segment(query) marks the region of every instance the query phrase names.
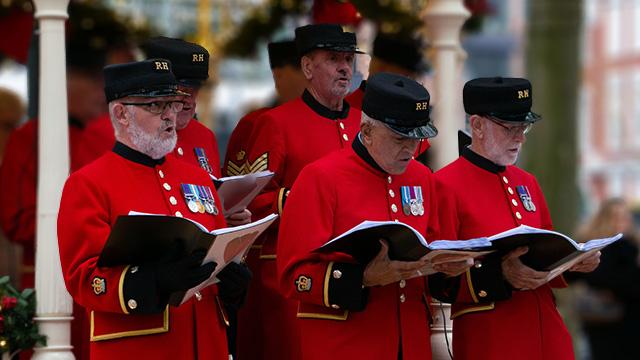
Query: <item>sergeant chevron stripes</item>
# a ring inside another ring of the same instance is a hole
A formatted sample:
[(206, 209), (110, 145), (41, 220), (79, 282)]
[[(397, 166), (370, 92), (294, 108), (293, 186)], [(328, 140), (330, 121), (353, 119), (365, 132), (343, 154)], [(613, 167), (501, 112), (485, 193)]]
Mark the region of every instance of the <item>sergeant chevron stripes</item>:
[(230, 160), (227, 163), (227, 175), (232, 176), (243, 175), (256, 172), (263, 171), (268, 169), (268, 153), (265, 153), (260, 156), (253, 162), (247, 160), (239, 165)]

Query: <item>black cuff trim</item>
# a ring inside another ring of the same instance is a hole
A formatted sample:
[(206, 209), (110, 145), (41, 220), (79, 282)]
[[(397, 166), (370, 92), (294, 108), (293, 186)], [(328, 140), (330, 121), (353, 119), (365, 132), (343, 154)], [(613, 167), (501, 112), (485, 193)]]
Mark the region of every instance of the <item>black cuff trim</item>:
[(453, 304), (456, 300), (460, 286), (461, 276), (451, 277), (443, 273), (436, 273), (428, 276), (429, 292), (431, 296), (443, 302)]
[(361, 311), (365, 309), (368, 299), (369, 289), (362, 286), (364, 271), (364, 266), (358, 264), (344, 263), (334, 263), (328, 278), (328, 296), (329, 302), (333, 308), (339, 307), (341, 309), (353, 311)]
[(474, 292), (473, 296), (477, 298), (478, 302), (484, 303), (510, 299), (511, 297), (512, 288), (503, 277), (501, 268), (502, 254), (494, 253), (478, 261), (475, 266), (470, 268), (471, 286)]
[(148, 266), (131, 266), (127, 271), (124, 279), (123, 288), (123, 295), (124, 305), (130, 314), (153, 314), (162, 313), (165, 309), (168, 303), (169, 295), (162, 295), (157, 292), (156, 279), (156, 275), (154, 269)]

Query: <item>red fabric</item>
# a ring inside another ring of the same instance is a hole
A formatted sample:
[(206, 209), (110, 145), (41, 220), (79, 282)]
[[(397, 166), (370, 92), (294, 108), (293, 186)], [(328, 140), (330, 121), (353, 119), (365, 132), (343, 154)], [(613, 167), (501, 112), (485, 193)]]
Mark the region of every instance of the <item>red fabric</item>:
[[(206, 173), (169, 155), (163, 164), (150, 167), (135, 163), (110, 152), (71, 175), (64, 186), (58, 219), (58, 235), (61, 263), (66, 287), (74, 299), (93, 313), (93, 327), (95, 335), (104, 335), (157, 326), (162, 323), (163, 315), (126, 315), (123, 310), (123, 301), (118, 290), (121, 286), (123, 267), (101, 268), (96, 266), (97, 259), (117, 217), (132, 210), (155, 214), (182, 215), (198, 222), (211, 230), (226, 226), (223, 216), (190, 212), (181, 193), (181, 183), (210, 186), (212, 182)], [(216, 286), (212, 285), (201, 292), (203, 296), (201, 302), (194, 299), (179, 307), (170, 307), (168, 332), (142, 336), (132, 336), (91, 342), (91, 359), (137, 358), (174, 359), (181, 358), (228, 359), (225, 328), (216, 303)], [(92, 283), (95, 278), (105, 279), (105, 292), (95, 293)], [(177, 201), (176, 205), (172, 205), (170, 200), (173, 196)], [(166, 184), (170, 185), (170, 190), (166, 190)]]
[[(480, 360), (520, 359), (525, 360), (574, 359), (571, 338), (556, 308), (550, 285), (545, 285), (535, 290), (513, 291), (511, 299), (496, 302), (494, 309), (479, 309), (489, 304), (474, 302), (466, 275), (462, 276), (458, 297), (452, 308), (452, 315), (460, 314), (454, 321), (453, 344), (454, 357), (459, 360), (471, 359)], [(441, 234), (442, 239), (467, 239), (492, 235), (524, 224), (538, 228), (551, 229), (552, 223), (543, 194), (535, 178), (530, 174), (514, 166), (507, 166), (505, 171), (496, 173), (485, 170), (461, 157), (436, 173)], [(537, 210), (532, 212), (525, 210), (516, 190), (519, 185), (527, 186)], [(552, 285), (561, 283), (562, 279), (557, 279)], [(523, 218), (518, 220), (516, 212)], [(481, 289), (474, 288), (475, 293)]]
[(348, 1), (340, 0), (314, 0), (312, 12), (313, 23), (316, 24), (326, 23), (348, 25), (358, 25), (362, 19), (362, 17), (355, 6)]
[(6, 35), (0, 37), (0, 52), (6, 56), (13, 59), (22, 64), (27, 64), (28, 52), (32, 36), (34, 20), (33, 13), (14, 8), (10, 11), (8, 15), (0, 17), (0, 33), (5, 34), (11, 34), (10, 36)]
[[(279, 194), (283, 188), (290, 189), (302, 168), (309, 163), (343, 147), (349, 147), (359, 128), (360, 116), (359, 111), (352, 108), (345, 119), (334, 120), (321, 116), (309, 107), (300, 97), (261, 114), (253, 123), (254, 129), (249, 140), (250, 147), (247, 162), (256, 171), (268, 169), (276, 173), (272, 181), (250, 206), (254, 218), (258, 219), (271, 213), (278, 213)], [(259, 240), (260, 244), (251, 253), (249, 265), (256, 279), (261, 279), (261, 286), (252, 285), (247, 304), (239, 310), (238, 359), (300, 359), (299, 339), (294, 320), (297, 309), (294, 302), (283, 297), (277, 284), (276, 266), (274, 261), (276, 252), (277, 226), (273, 225)], [(258, 345), (247, 331), (263, 335)], [(264, 169), (258, 165), (264, 164)]]
[[(214, 133), (209, 129), (193, 118), (184, 129), (177, 131), (178, 137), (178, 141), (174, 149), (173, 154), (177, 157), (194, 165), (200, 166), (194, 149), (197, 147), (203, 148), (207, 157), (209, 166), (212, 170), (212, 174), (217, 177), (221, 176), (220, 158), (217, 140)], [(81, 151), (79, 159), (79, 166), (83, 166), (91, 162), (110, 150), (113, 146), (115, 142), (114, 132), (109, 115), (107, 114), (88, 125), (81, 141), (80, 146)]]
[[(384, 221), (398, 220), (410, 225), (431, 240), (437, 232), (437, 213), (432, 175), (426, 167), (413, 160), (403, 175), (388, 175), (372, 168), (351, 149), (346, 149), (311, 164), (302, 171), (291, 192), (282, 219), (278, 244), (278, 272), (281, 287), (286, 294), (304, 304), (316, 305), (304, 307), (306, 311), (319, 314), (297, 319), (302, 339), (322, 339), (318, 341), (305, 341), (303, 359), (396, 359), (401, 345), (403, 360), (431, 359), (429, 316), (426, 277), (421, 277), (385, 286), (371, 288), (366, 308), (361, 312), (349, 312), (345, 321), (323, 319), (324, 309), (334, 310), (325, 300), (332, 291), (325, 278), (330, 261), (344, 262), (350, 260), (346, 254), (330, 254), (321, 256), (311, 251), (365, 220)], [(421, 186), (425, 213), (419, 216), (407, 215), (402, 210), (401, 186)], [(295, 282), (301, 275), (311, 278), (311, 291), (298, 291)]]
[(223, 176), (234, 176), (249, 173), (249, 172), (245, 165), (250, 147), (249, 141), (253, 130), (255, 121), (265, 112), (272, 108), (261, 108), (247, 114), (239, 120), (236, 126), (230, 136), (226, 151), (225, 158), (223, 165)]

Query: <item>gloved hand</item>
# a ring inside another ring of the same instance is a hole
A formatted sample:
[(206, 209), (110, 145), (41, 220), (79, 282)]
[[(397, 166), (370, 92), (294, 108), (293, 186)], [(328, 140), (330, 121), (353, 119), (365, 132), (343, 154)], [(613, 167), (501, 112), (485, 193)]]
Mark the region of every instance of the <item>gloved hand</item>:
[(174, 292), (187, 290), (203, 282), (209, 278), (214, 270), (217, 264), (212, 262), (202, 265), (201, 264), (206, 254), (205, 250), (195, 251), (187, 256), (172, 262), (163, 262), (156, 264), (156, 283), (159, 294), (170, 294)]
[(216, 277), (221, 281), (218, 285), (219, 295), (224, 304), (228, 306), (232, 306), (238, 308), (244, 304), (246, 297), (249, 284), (252, 277), (252, 273), (246, 265), (233, 262), (230, 262)]

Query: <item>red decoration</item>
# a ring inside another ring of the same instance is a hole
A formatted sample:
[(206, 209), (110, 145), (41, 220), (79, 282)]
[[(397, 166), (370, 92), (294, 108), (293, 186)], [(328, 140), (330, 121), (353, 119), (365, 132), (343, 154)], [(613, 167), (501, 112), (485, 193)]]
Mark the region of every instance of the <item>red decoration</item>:
[(13, 9), (10, 13), (5, 16), (0, 17), (0, 34), (13, 34), (10, 36), (0, 36), (0, 53), (21, 63), (26, 65), (33, 29), (34, 21), (32, 13), (24, 11), (20, 9)]
[(489, 4), (487, 0), (465, 0), (464, 3), (465, 7), (471, 12), (472, 16), (484, 16), (489, 14), (493, 12), (491, 5)]
[(17, 298), (15, 297), (5, 296), (3, 297), (2, 298), (1, 305), (2, 309), (7, 310), (14, 308), (17, 304)]
[(342, 0), (314, 0), (312, 12), (313, 23), (317, 24), (324, 23), (328, 23), (357, 26), (362, 19), (362, 16), (354, 5), (348, 1)]

